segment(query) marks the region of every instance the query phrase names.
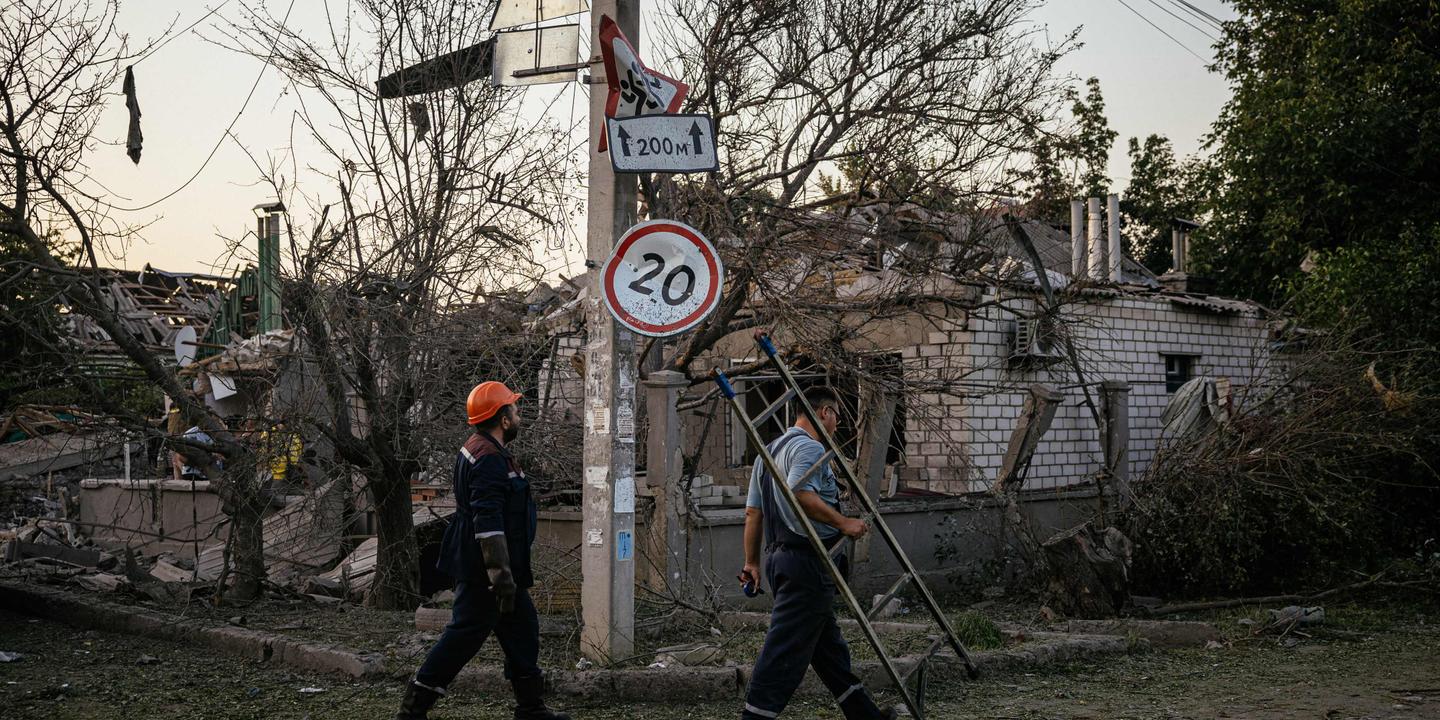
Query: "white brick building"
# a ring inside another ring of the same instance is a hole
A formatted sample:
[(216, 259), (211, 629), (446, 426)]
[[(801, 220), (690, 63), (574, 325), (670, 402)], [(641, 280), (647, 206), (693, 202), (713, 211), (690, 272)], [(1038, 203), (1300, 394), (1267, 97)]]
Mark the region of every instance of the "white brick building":
[[(1015, 331), (1011, 313), (989, 306), (942, 332), (929, 332), (925, 344), (899, 348), (908, 381), (925, 381), (949, 375), (978, 386), (972, 397), (932, 394), (919, 397), (905, 423), (903, 460), (896, 471), (907, 486), (954, 494), (986, 490), (998, 473), (1012, 431), (1022, 410), (1028, 385), (1039, 382), (1060, 388), (1066, 396), (1028, 471), (1025, 486), (1031, 489), (1055, 488), (1084, 482), (1101, 468), (1103, 456), (1099, 432), (1068, 360), (1044, 365), (1018, 364), (1011, 359)], [(1227, 380), (1235, 393), (1262, 375), (1268, 362), (1271, 331), (1261, 308), (1246, 303), (1156, 292), (1096, 290), (1066, 311), (1094, 402), (1100, 403), (1099, 380), (1120, 380), (1129, 383), (1129, 460), (1132, 477), (1143, 473), (1154, 454), (1161, 431), (1160, 415), (1177, 386), (1192, 377), (1207, 376)]]
[[(1025, 476), (1026, 489), (1058, 488), (1089, 482), (1104, 462), (1100, 435), (1071, 361), (1057, 358), (1045, 361), (1015, 359), (1017, 318), (1035, 314), (1038, 286), (1018, 282), (1000, 289), (992, 285), (965, 288), (980, 309), (959, 318), (955, 312), (937, 325), (932, 315), (894, 323), (866, 353), (893, 356), (906, 386), (891, 441), (889, 471), (902, 489), (951, 495), (985, 491), (995, 479), (1030, 385), (1043, 382), (1063, 392), (1063, 401)], [(1125, 280), (1062, 291), (1061, 327), (1071, 335), (1094, 403), (1101, 404), (1100, 381), (1123, 381), (1129, 385), (1129, 465), (1132, 478), (1143, 474), (1156, 450), (1161, 430), (1160, 416), (1177, 386), (1192, 377), (1209, 376), (1238, 394), (1264, 373), (1270, 358), (1272, 326), (1264, 308), (1249, 303), (1165, 289), (1152, 273), (1125, 259)], [(681, 414), (687, 453), (704, 443), (698, 471), (730, 484), (747, 483), (751, 458), (743, 434), (723, 404), (702, 440), (705, 408)], [(567, 356), (581, 350), (579, 335), (562, 339), (545, 403), (557, 414), (577, 413), (583, 390)], [(1053, 278), (1068, 277), (1071, 257), (1069, 238), (1048, 226), (1025, 222), (1024, 229)], [(705, 364), (726, 367), (755, 354), (748, 332), (734, 334), (718, 344)], [(767, 388), (757, 388), (752, 411), (765, 406)], [(758, 381), (737, 380), (736, 388), (756, 390)], [(765, 435), (779, 434), (778, 424), (765, 428)], [(868, 408), (855, 407), (855, 416), (863, 415)]]

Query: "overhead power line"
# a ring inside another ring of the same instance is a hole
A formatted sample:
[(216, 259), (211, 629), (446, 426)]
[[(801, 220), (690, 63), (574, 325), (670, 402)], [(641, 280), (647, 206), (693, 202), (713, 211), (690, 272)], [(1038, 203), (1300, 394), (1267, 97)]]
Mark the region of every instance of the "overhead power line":
[(1218, 40), (1218, 37), (1211, 33), (1209, 30), (1201, 28), (1189, 20), (1157, 2), (1157, 0), (1147, 0), (1153, 5), (1159, 9), (1212, 40)]
[(1205, 63), (1211, 62), (1205, 58), (1155, 23), (1146, 16), (1138, 11), (1124, 0), (1116, 0), (1122, 5), (1143, 20), (1152, 27), (1188, 52), (1195, 57)]
[(1219, 29), (1223, 24), (1223, 21), (1213, 15), (1185, 0), (1173, 0), (1187, 8), (1199, 17), (1213, 24)]
[(1207, 17), (1196, 12), (1188, 5), (1177, 0), (1166, 0), (1176, 8), (1181, 10), (1188, 15), (1202, 23), (1206, 27), (1219, 31), (1223, 31), (1222, 25), (1214, 22)]

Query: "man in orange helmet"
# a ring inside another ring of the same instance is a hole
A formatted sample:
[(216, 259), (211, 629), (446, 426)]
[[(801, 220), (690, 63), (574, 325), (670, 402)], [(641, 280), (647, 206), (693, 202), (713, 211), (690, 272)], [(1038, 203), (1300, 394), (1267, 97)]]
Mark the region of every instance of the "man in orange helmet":
[(397, 720), (421, 720), (493, 631), (505, 654), (505, 673), (518, 700), (513, 715), (518, 720), (569, 720), (567, 715), (550, 711), (542, 701), (544, 677), (538, 665), (539, 629), (537, 612), (527, 591), (534, 584), (529, 556), (537, 525), (536, 507), (524, 473), (507, 447), (517, 436), (522, 425), (515, 404), (521, 397), (502, 383), (490, 380), (474, 387), (467, 400), (467, 416), (473, 432), (457, 454), (453, 485), (458, 510), (444, 535), (438, 568), (457, 579), (452, 619), (407, 688)]

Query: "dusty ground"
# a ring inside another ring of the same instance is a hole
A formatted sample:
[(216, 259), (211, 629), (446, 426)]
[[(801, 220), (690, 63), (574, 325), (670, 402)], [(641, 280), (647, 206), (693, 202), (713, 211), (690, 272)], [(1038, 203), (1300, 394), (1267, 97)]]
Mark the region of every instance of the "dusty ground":
[[(994, 678), (971, 683), (951, 680), (931, 686), (931, 718), (1440, 718), (1440, 605), (1371, 601), (1367, 604), (1329, 607), (1330, 626), (1289, 647), (1270, 638), (1254, 639), (1235, 622), (1239, 613), (1218, 618), (1234, 641), (1224, 648), (1135, 655), (1025, 675)], [(338, 718), (388, 717), (399, 696), (389, 685), (354, 685), (333, 677), (306, 675), (167, 643), (91, 631), (0, 613), (0, 651), (23, 652), (22, 661), (0, 665), (0, 716), (7, 718)], [(737, 703), (570, 705), (577, 719), (734, 718)], [(466, 694), (447, 699), (435, 718), (508, 718), (503, 700)], [(830, 704), (809, 698), (792, 704), (786, 718), (839, 718)], [(324, 692), (302, 693), (303, 688), (320, 688)], [(361, 615), (344, 618), (360, 625)]]

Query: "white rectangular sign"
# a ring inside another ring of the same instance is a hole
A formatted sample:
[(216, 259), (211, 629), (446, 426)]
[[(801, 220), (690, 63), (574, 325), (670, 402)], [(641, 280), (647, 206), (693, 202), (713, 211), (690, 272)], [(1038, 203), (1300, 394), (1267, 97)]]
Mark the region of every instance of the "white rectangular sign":
[(709, 116), (697, 114), (665, 114), (606, 119), (609, 153), (616, 172), (636, 173), (645, 172), (687, 173), (717, 171), (718, 167), (713, 122)]

